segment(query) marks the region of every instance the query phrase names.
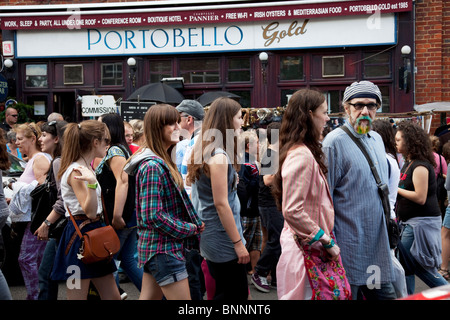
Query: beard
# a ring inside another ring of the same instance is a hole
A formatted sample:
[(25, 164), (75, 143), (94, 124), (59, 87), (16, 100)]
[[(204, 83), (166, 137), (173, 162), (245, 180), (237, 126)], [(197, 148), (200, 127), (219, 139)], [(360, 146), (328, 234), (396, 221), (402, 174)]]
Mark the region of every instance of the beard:
[(352, 120), (351, 123), (358, 134), (366, 134), (371, 130), (372, 126), (372, 119), (368, 116), (361, 116), (354, 121), (351, 119)]

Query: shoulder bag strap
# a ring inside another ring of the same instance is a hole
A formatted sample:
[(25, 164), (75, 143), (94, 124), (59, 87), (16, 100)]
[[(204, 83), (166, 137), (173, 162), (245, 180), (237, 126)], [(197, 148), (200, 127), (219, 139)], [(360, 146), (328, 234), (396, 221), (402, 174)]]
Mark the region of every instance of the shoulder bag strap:
[(81, 240), (82, 238), (83, 237), (79, 227), (78, 226), (72, 214), (71, 213), (70, 209), (67, 206), (67, 209), (69, 213), (70, 218), (75, 228), (76, 232), (80, 238)]

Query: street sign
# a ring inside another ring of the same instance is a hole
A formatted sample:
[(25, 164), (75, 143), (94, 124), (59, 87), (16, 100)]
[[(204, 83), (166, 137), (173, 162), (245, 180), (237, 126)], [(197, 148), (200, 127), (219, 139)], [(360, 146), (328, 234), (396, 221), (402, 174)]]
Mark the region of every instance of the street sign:
[(122, 101), (120, 105), (121, 105), (121, 114), (124, 121), (128, 121), (128, 122), (133, 119), (139, 119), (143, 120), (146, 112), (151, 106), (156, 104), (156, 102), (148, 102), (126, 101)]
[(96, 96), (98, 95), (86, 95), (82, 97), (82, 108), (81, 112), (83, 117), (99, 117), (104, 114), (109, 113), (118, 113), (118, 109), (115, 103), (114, 96), (110, 95)]

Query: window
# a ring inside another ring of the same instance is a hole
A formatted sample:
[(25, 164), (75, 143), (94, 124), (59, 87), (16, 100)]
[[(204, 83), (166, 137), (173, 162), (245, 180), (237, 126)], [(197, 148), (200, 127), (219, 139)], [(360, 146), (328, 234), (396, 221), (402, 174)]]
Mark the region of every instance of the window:
[(304, 76), (303, 69), (303, 57), (299, 56), (281, 56), (280, 59), (280, 80), (303, 80)]
[(160, 82), (162, 78), (168, 78), (172, 77), (172, 62), (169, 60), (156, 60), (154, 61), (150, 61), (150, 83), (156, 83)]
[(379, 86), (382, 96), (382, 108), (378, 109), (377, 112), (385, 113), (389, 113), (390, 111), (390, 91), (388, 86)]
[(344, 56), (325, 56), (323, 57), (322, 58), (322, 77), (341, 77), (345, 76), (345, 71)]
[(391, 77), (391, 70), (390, 63), (391, 57), (390, 52), (385, 52), (381, 53), (366, 53), (363, 55), (364, 61), (364, 78), (382, 78)]
[(65, 85), (82, 84), (84, 83), (83, 74), (83, 65), (64, 65), (63, 70), (63, 75), (64, 83)]
[(184, 78), (185, 84), (194, 83), (220, 83), (220, 68), (219, 59), (205, 59), (199, 60), (187, 59), (185, 60), (180, 60), (180, 75)]
[(116, 62), (118, 63), (102, 63), (101, 66), (101, 82), (102, 86), (121, 86), (123, 83), (123, 66), (121, 62)]
[(228, 60), (228, 82), (247, 82), (251, 81), (251, 75), (250, 58), (231, 58), (229, 59)]
[(25, 68), (25, 81), (26, 87), (35, 88), (47, 88), (48, 86), (47, 65), (45, 64), (28, 64)]
[(250, 91), (244, 90), (235, 90), (231, 89), (228, 91), (237, 95), (240, 96), (239, 102), (243, 108), (250, 108), (251, 106), (251, 95)]

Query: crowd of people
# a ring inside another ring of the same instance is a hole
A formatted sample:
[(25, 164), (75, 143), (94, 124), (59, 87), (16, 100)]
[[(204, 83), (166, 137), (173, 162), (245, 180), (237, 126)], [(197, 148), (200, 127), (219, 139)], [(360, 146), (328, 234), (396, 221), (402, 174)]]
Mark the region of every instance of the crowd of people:
[[(445, 285), (450, 277), (448, 263), (450, 256), (450, 205), (437, 199), (437, 178), (439, 173), (446, 177), (450, 158), (450, 142), (442, 146), (442, 156), (433, 147), (432, 138), (416, 123), (406, 120), (396, 124), (375, 118), (383, 97), (378, 87), (370, 81), (353, 82), (343, 93), (343, 107), (347, 117), (342, 125), (330, 121), (327, 102), (321, 92), (301, 88), (291, 96), (281, 122), (272, 122), (265, 128), (244, 130), (240, 103), (230, 98), (217, 98), (206, 111), (196, 100), (185, 100), (177, 106), (158, 104), (150, 107), (143, 119), (124, 122), (119, 114), (105, 114), (96, 120), (68, 123), (58, 114), (51, 114), (45, 123), (17, 124), (17, 109), (7, 108), (0, 143), (0, 171), (9, 168), (8, 151), (26, 161), (25, 170), (18, 180), (10, 185), (14, 195), (10, 200), (0, 191), (0, 228), (10, 219), (12, 227), (21, 224), (25, 229), (18, 259), (27, 292), (27, 300), (57, 300), (58, 284), (69, 279), (76, 267), (79, 286), (67, 286), (67, 298), (72, 300), (87, 299), (93, 290), (103, 299), (124, 299), (124, 293), (119, 284), (119, 269), (125, 274), (140, 292), (140, 299), (197, 300), (251, 300), (249, 285), (264, 293), (276, 290), (279, 300), (306, 300), (319, 298), (383, 300), (402, 298), (415, 292), (415, 275), (431, 287)], [(120, 249), (113, 258), (89, 264), (82, 261), (82, 241), (77, 235), (75, 225), (85, 232), (105, 225), (112, 224), (120, 241)], [(30, 192), (48, 177), (57, 187), (57, 197), (51, 211), (35, 232), (30, 231), (32, 216)], [(316, 253), (325, 267), (338, 271), (342, 286), (338, 287), (333, 278), (321, 283), (318, 268), (312, 265)], [(0, 299), (12, 299), (7, 282), (0, 271)], [(400, 228), (400, 241), (393, 245), (390, 238), (389, 220)], [(388, 210), (380, 196), (380, 185), (387, 185), (389, 192)], [(445, 186), (450, 191), (450, 177)]]

